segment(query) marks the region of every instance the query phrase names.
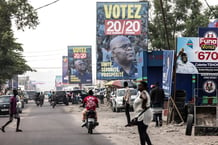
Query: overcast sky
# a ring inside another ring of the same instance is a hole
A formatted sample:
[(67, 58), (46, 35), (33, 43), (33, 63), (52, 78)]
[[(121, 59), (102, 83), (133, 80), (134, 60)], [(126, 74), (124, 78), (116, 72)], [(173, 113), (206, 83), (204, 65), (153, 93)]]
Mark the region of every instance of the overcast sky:
[[(38, 87), (43, 90), (49, 90), (54, 88), (55, 76), (62, 74), (62, 56), (67, 56), (67, 46), (72, 45), (91, 45), (92, 47), (93, 54), (96, 54), (95, 48), (96, 28), (96, 0), (60, 0), (53, 4), (38, 10), (38, 14), (40, 23), (35, 30), (24, 29), (26, 31), (15, 31), (15, 36), (18, 42), (23, 44), (24, 51), (23, 55), (24, 55), (28, 65), (37, 70), (37, 72), (31, 73), (26, 73), (30, 78), (32, 80), (45, 83), (44, 85), (39, 85)], [(33, 7), (38, 8), (56, 0), (29, 0)], [(207, 0), (210, 5), (218, 4), (218, 0)], [(93, 62), (92, 66), (95, 68), (96, 66), (95, 59), (95, 55), (93, 55)], [(124, 1), (130, 1), (128, 0), (119, 0), (119, 2)], [(100, 2), (106, 1), (105, 0), (101, 0)], [(132, 0), (133, 2), (138, 0)], [(95, 69), (92, 71), (95, 73)], [(204, 3), (205, 4), (204, 0), (202, 0)]]

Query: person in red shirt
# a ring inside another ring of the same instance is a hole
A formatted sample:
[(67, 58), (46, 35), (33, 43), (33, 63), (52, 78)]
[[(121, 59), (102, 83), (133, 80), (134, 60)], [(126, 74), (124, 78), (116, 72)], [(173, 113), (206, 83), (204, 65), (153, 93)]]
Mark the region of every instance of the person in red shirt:
[(84, 108), (83, 113), (82, 121), (83, 121), (82, 127), (84, 126), (86, 118), (86, 112), (89, 110), (94, 110), (96, 113), (96, 119), (95, 117), (97, 123), (97, 116), (96, 107), (98, 107), (98, 101), (97, 97), (93, 96), (93, 94), (94, 94), (92, 90), (89, 90), (88, 94), (90, 95), (86, 97), (83, 99), (83, 105), (85, 106), (85, 110)]
[(22, 132), (21, 128), (20, 130), (19, 128), (20, 122), (20, 118), (19, 114), (17, 110), (17, 101), (16, 97), (18, 94), (18, 92), (15, 88), (13, 91), (13, 95), (10, 99), (10, 112), (9, 110), (10, 116), (9, 121), (5, 123), (6, 124), (2, 126), (1, 129), (2, 132), (5, 132), (5, 127), (13, 121), (13, 118), (16, 118), (17, 119), (17, 123), (16, 132)]

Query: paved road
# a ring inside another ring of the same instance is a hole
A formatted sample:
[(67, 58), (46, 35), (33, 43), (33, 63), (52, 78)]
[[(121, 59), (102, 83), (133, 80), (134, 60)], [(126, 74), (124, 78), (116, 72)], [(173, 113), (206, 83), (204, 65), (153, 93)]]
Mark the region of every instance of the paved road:
[[(21, 128), (24, 132), (20, 133), (15, 132), (16, 120), (14, 120), (5, 130), (7, 131), (4, 133), (0, 132), (0, 145), (113, 145), (109, 140), (102, 136), (102, 134), (95, 131), (94, 129), (93, 134), (88, 134), (86, 129), (80, 127), (80, 119), (75, 119), (72, 114), (65, 111), (68, 106), (62, 105), (58, 105), (53, 110), (50, 105), (46, 102), (43, 107), (37, 107), (32, 101), (26, 105), (21, 116)], [(0, 116), (0, 127), (8, 120), (8, 116), (4, 117)]]

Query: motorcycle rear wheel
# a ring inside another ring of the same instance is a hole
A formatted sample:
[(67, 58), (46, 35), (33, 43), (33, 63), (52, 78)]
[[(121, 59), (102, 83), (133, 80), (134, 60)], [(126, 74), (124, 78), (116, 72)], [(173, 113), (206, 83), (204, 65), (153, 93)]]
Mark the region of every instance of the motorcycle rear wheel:
[(93, 134), (93, 129), (91, 128), (89, 128), (88, 131), (89, 134)]

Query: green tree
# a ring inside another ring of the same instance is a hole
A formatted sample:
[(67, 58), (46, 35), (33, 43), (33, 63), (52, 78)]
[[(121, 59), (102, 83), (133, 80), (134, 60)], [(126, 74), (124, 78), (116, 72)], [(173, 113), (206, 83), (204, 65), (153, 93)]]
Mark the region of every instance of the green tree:
[[(150, 21), (149, 22), (149, 36), (152, 48), (155, 49), (175, 49), (175, 40), (177, 36), (188, 37), (197, 37), (198, 35), (198, 28), (201, 27), (207, 27), (208, 23), (209, 23), (209, 19), (214, 18), (215, 18), (214, 13), (217, 14), (218, 10), (217, 7), (212, 7), (213, 11), (214, 12), (212, 12), (207, 9), (203, 9), (202, 7), (202, 3), (198, 0), (154, 0), (153, 3), (153, 14)], [(166, 25), (166, 30), (164, 26), (164, 25)], [(168, 46), (168, 42), (169, 40), (169, 44)]]
[(22, 74), (26, 72), (27, 71), (33, 71), (30, 66), (27, 65), (25, 60), (22, 55), (23, 49), (21, 44), (16, 42), (12, 29), (12, 22), (14, 22), (18, 30), (23, 30), (23, 32), (26, 27), (30, 28), (34, 28), (33, 29), (39, 24), (37, 14), (33, 7), (29, 4), (27, 0), (0, 0), (0, 84), (4, 84), (6, 80), (10, 79), (15, 75)]

